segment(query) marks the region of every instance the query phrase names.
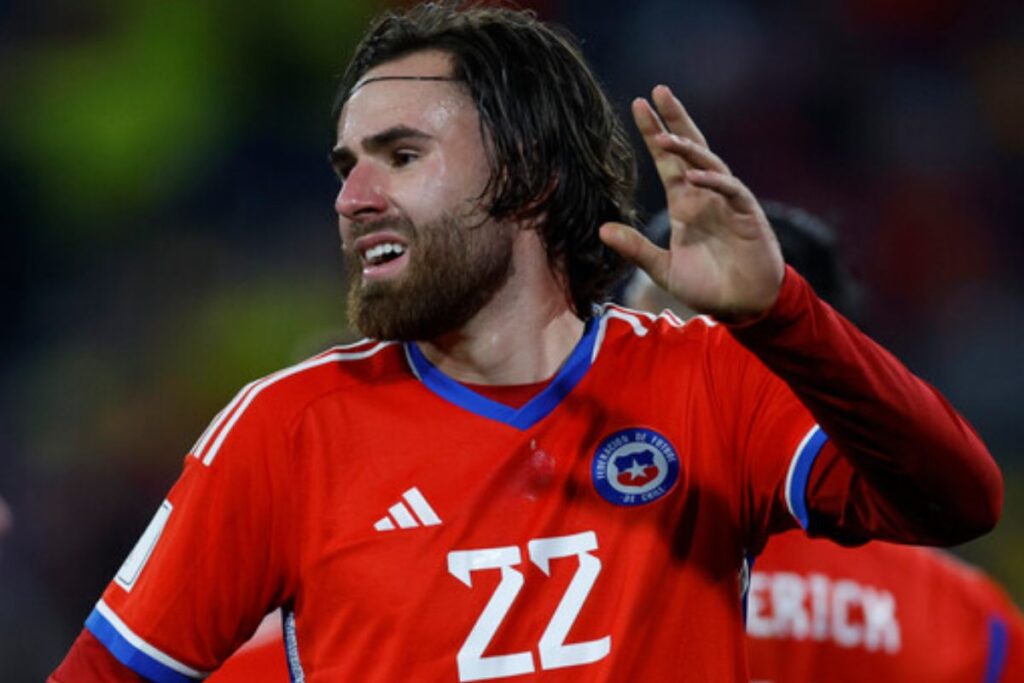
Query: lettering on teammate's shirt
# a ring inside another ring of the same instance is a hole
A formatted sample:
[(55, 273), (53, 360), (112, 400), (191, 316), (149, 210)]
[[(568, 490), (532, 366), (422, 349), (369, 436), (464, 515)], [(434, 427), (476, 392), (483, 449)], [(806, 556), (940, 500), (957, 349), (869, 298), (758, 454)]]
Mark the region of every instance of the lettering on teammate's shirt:
[(747, 628), (749, 635), (756, 638), (828, 641), (845, 648), (862, 648), (870, 652), (897, 653), (901, 648), (901, 631), (894, 597), (890, 592), (846, 579), (833, 579), (821, 574), (801, 575), (789, 572), (759, 572), (755, 570), (752, 576), (748, 597)]

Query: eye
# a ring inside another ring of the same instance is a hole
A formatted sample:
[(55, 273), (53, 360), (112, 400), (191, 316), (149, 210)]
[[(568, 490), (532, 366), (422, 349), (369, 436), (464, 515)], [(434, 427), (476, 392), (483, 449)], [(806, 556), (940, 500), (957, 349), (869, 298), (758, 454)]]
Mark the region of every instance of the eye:
[(396, 168), (401, 168), (409, 164), (419, 158), (419, 154), (417, 151), (405, 148), (394, 150), (391, 155), (391, 165)]

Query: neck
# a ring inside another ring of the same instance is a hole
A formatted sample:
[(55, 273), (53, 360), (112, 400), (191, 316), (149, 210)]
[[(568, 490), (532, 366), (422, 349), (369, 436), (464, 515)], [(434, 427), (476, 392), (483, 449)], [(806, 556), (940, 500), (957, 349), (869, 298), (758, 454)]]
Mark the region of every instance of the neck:
[(584, 323), (571, 311), (563, 282), (550, 268), (539, 237), (534, 230), (521, 230), (517, 236), (513, 249), (513, 270), (508, 281), (482, 309), (462, 328), (436, 339), (419, 343), (424, 355), (445, 374), (459, 381), (478, 384), (525, 384), (543, 381), (554, 376), (583, 334)]

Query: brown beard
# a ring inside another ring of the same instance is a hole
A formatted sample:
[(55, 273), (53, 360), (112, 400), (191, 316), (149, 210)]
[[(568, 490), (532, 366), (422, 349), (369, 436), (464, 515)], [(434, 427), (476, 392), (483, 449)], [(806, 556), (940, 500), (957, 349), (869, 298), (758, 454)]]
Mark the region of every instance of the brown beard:
[(508, 279), (512, 271), (512, 246), (515, 230), (510, 226), (456, 217), (447, 213), (431, 223), (418, 227), (405, 218), (384, 225), (374, 224), (374, 230), (383, 228), (397, 232), (407, 240), (408, 262), (404, 271), (394, 279), (366, 283), (362, 277), (362, 263), (358, 254), (350, 248), (343, 249), (349, 278), (348, 317), (365, 336), (377, 339), (405, 341), (430, 340), (460, 328), (488, 303)]

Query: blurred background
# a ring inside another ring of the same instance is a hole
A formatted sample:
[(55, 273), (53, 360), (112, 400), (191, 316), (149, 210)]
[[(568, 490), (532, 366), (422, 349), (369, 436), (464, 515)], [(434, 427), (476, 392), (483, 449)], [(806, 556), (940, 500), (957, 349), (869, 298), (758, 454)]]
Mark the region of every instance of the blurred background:
[[(336, 184), (325, 157), (334, 137), (330, 111), (337, 79), (369, 18), (391, 3), (350, 0), (233, 3), (225, 0), (0, 2), (0, 260), (6, 321), (0, 341), (0, 490), (14, 521), (0, 545), (0, 674), (4, 681), (39, 681), (55, 666), (179, 472), (182, 458), (207, 423), (244, 383), (357, 334), (346, 328), (342, 270), (332, 205)], [(1019, 392), (1024, 379), (1024, 277), (1024, 234), (1019, 225), (1024, 206), (1024, 4), (958, 0), (549, 0), (523, 4), (571, 28), (621, 111), (660, 81), (674, 87), (716, 150), (761, 198), (797, 203), (833, 223), (867, 295), (863, 326), (952, 399), (980, 431), (1004, 469), (1008, 486), (1003, 522), (992, 535), (955, 550), (993, 575), (1024, 604), (1024, 417)], [(653, 167), (643, 158), (641, 204), (649, 215), (662, 207)], [(0, 530), (9, 520), (0, 503)]]

